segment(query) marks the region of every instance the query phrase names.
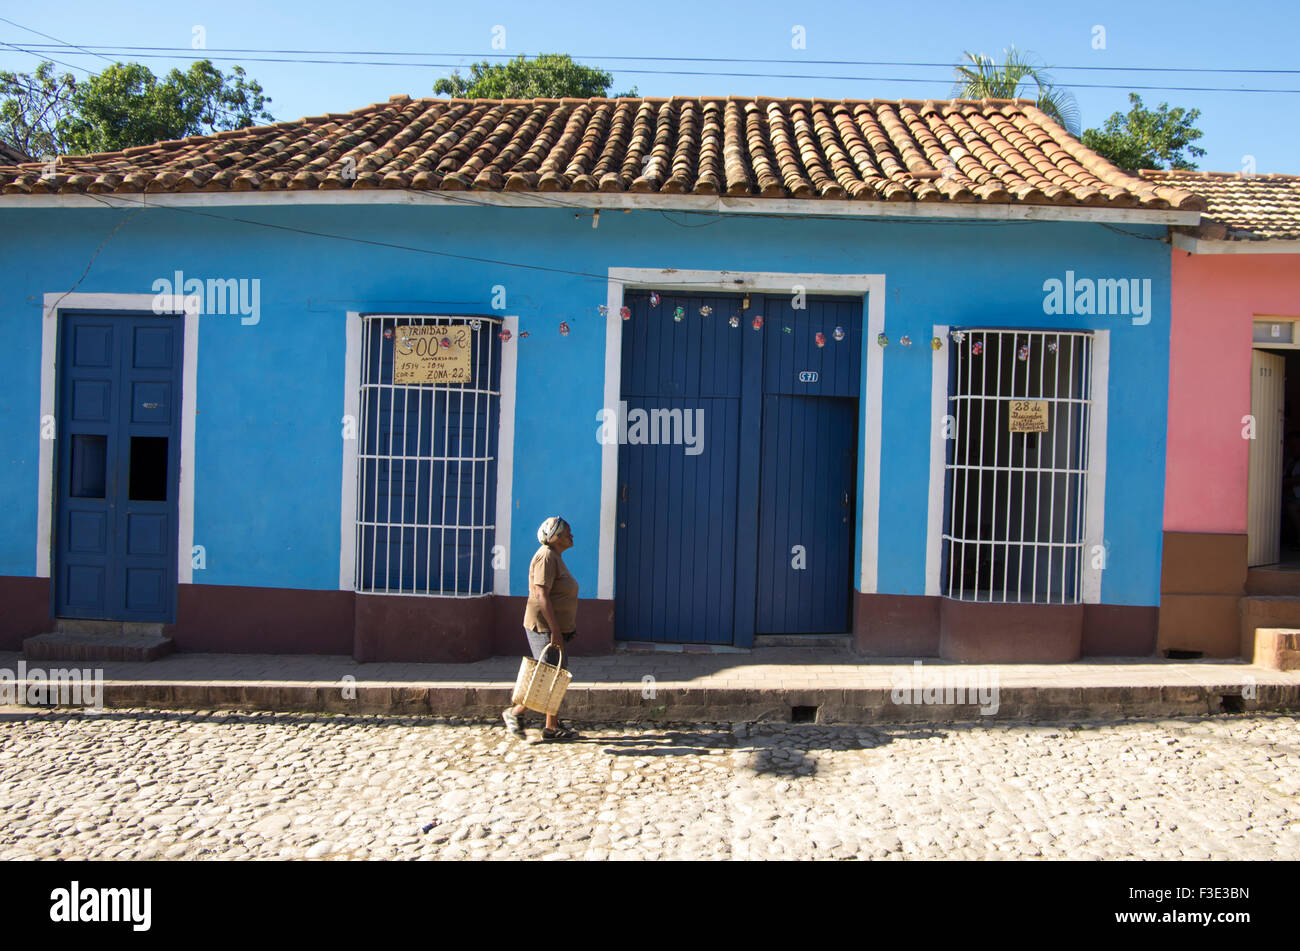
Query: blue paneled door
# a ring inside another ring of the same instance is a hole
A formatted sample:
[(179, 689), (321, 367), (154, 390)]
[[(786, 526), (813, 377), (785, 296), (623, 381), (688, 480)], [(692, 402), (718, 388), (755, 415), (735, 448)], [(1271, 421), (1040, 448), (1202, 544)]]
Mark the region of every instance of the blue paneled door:
[[(615, 635), (622, 640), (751, 645), (755, 633), (843, 632), (848, 629), (856, 497), (854, 490), (862, 305), (859, 299), (809, 298), (795, 303), (791, 298), (663, 293), (656, 305), (641, 291), (626, 297), (632, 315), (623, 327), (615, 592)], [(805, 567), (790, 573), (792, 545), (803, 544)]]
[(756, 634), (844, 633), (850, 630), (850, 597), (854, 551), (857, 400), (821, 397), (770, 395), (764, 397)]
[[(628, 296), (632, 317), (623, 327), (623, 384), (617, 422), (620, 433), (615, 592), (616, 633), (622, 640), (732, 644), (735, 629), (736, 545), (738, 499), (742, 336), (727, 323), (732, 300), (706, 295), (665, 295), (656, 307), (642, 294)], [(672, 319), (677, 306), (689, 317)]]
[(183, 323), (174, 317), (73, 314), (61, 314), (58, 365), (56, 518), (53, 538), (55, 616), (166, 623), (175, 622), (178, 546), (180, 418)]

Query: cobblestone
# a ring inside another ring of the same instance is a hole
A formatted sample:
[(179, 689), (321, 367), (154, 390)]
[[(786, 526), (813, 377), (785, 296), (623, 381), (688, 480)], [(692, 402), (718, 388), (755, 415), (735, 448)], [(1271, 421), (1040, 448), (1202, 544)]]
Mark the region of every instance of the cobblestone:
[(1052, 858), (1279, 859), (1300, 855), (1300, 725), (1293, 716), (1261, 715), (1079, 723), (1007, 723), (862, 727), (714, 723), (667, 727), (608, 725), (585, 728), (583, 741), (542, 745), (509, 738), (500, 726), (426, 719), (305, 714), (129, 710), (97, 715), (9, 708), (0, 714), (0, 858), (129, 859), (309, 858), (765, 859)]

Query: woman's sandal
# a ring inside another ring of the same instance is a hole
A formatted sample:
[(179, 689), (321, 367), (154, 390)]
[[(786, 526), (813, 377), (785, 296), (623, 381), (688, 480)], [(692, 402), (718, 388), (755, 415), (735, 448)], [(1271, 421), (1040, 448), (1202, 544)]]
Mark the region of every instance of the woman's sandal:
[(547, 741), (572, 740), (581, 738), (581, 735), (574, 729), (561, 722), (560, 726), (556, 729), (544, 728), (542, 732), (542, 740)]
[(513, 713), (513, 707), (508, 707), (503, 711), (502, 718), (508, 732), (521, 739), (526, 739), (527, 734), (522, 724), (521, 718), (517, 715)]

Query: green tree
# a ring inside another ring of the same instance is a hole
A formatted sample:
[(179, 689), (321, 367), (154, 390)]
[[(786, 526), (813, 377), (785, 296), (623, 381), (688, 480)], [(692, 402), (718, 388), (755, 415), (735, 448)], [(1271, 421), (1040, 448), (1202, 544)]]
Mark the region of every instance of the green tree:
[(1197, 167), (1190, 159), (1205, 155), (1206, 151), (1190, 143), (1204, 134), (1192, 125), (1201, 113), (1198, 109), (1169, 108), (1167, 103), (1161, 103), (1155, 111), (1144, 108), (1139, 94), (1130, 92), (1129, 99), (1132, 107), (1127, 115), (1117, 111), (1108, 118), (1101, 129), (1086, 129), (1081, 137), (1083, 144), (1122, 169), (1165, 168), (1193, 170)]
[[(516, 99), (573, 97), (586, 98), (606, 96), (614, 77), (610, 73), (575, 63), (570, 56), (563, 54), (542, 54), (530, 61), (521, 55), (507, 62), (492, 64), (486, 61), (470, 65), (470, 76), (462, 76), (457, 69), (451, 76), (438, 79), (433, 88), (435, 93), (460, 98)], [(618, 96), (637, 96), (636, 87)]]
[(42, 62), (33, 74), (0, 73), (0, 138), (34, 156), (112, 151), (213, 131), (248, 127), (258, 121), (275, 121), (265, 107), (269, 101), (256, 81), (248, 80), (243, 69), (237, 66), (228, 75), (215, 68), (209, 60), (196, 61), (184, 72), (176, 68), (160, 79), (140, 63), (117, 63), (80, 82), (68, 74), (55, 76), (52, 63)]
[(33, 158), (61, 152), (58, 131), (59, 122), (69, 114), (74, 79), (70, 74), (55, 75), (53, 62), (39, 63), (35, 73), (25, 74), (0, 71), (0, 139)]
[(209, 132), (245, 128), (260, 121), (275, 121), (264, 105), (269, 101), (256, 81), (247, 80), (244, 70), (236, 65), (228, 76), (215, 68), (209, 60), (194, 62), (186, 72), (174, 69), (160, 80), (148, 68), (137, 63), (115, 64), (75, 86), (72, 96), (72, 114), (59, 125), (68, 153), (111, 151)]
[(1077, 104), (1072, 94), (1066, 89), (1055, 86), (1045, 67), (1034, 64), (1029, 56), (1018, 51), (1013, 46), (1004, 51), (1004, 62), (1000, 66), (990, 57), (965, 51), (966, 63), (955, 66), (955, 83), (952, 93), (954, 97), (977, 99), (986, 98), (1010, 99), (1019, 98), (1035, 98), (1037, 107), (1060, 124), (1072, 135), (1078, 136), (1079, 117)]

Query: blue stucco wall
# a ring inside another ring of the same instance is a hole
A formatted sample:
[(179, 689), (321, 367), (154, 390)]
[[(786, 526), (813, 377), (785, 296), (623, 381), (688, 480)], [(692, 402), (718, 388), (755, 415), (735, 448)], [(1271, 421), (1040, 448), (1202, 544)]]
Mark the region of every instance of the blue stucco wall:
[[(35, 575), (42, 297), (48, 292), (152, 293), (152, 282), (180, 270), (188, 277), (261, 279), (261, 321), (245, 326), (237, 316), (202, 316), (198, 357), (194, 542), (206, 548), (207, 568), (194, 574), (195, 583), (329, 589), (338, 585), (346, 312), (490, 312), (494, 285), (506, 288), (506, 313), (518, 314), (530, 338), (510, 342), (519, 352), (511, 574), (511, 592), (522, 595), (537, 522), (558, 510), (571, 520), (578, 546), (566, 557), (586, 597), (596, 592), (600, 481), (596, 412), (603, 404), (605, 271), (609, 267), (662, 267), (886, 275), (886, 329), (892, 341), (908, 333), (918, 345), (884, 353), (878, 591), (924, 594), (930, 411), (930, 328), (934, 323), (1105, 329), (1112, 331), (1105, 537), (1111, 553), (1101, 592), (1105, 604), (1155, 605), (1159, 600), (1169, 340), (1169, 251), (1159, 227), (1027, 222), (965, 223), (719, 218), (647, 212), (603, 213), (597, 230), (570, 210), (377, 206), (155, 208), (134, 215), (95, 253), (127, 213), (117, 210), (6, 208), (0, 201), (0, 327), (3, 332), (4, 387), (0, 387), (0, 499), (0, 575)], [(1126, 317), (1045, 316), (1043, 282), (1070, 269), (1081, 277), (1150, 278), (1153, 296), (1151, 323), (1137, 327)], [(573, 328), (567, 339), (555, 332), (562, 318)], [(474, 262), (406, 248), (473, 256)], [(493, 262), (524, 262), (533, 270)]]

